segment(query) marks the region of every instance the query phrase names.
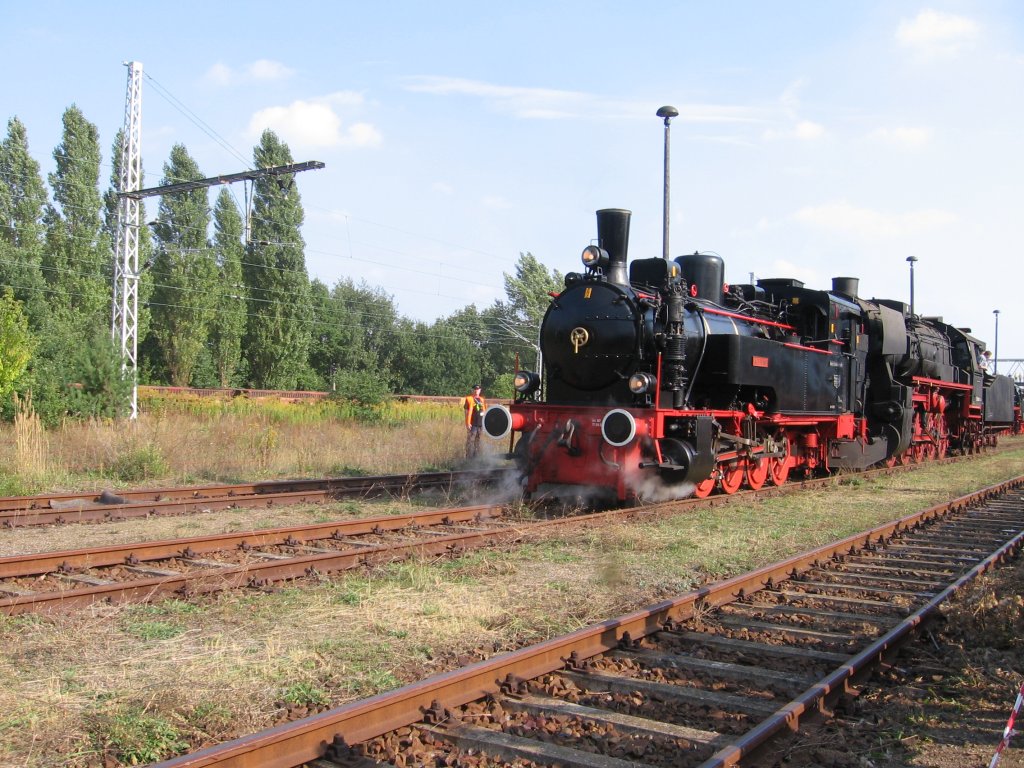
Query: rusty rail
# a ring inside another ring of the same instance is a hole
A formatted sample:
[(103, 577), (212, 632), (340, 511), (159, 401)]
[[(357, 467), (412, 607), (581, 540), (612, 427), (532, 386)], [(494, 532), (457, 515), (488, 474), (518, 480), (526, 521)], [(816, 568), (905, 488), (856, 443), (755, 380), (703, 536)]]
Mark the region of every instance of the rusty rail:
[[(223, 768), (291, 768), (323, 756), (332, 745), (357, 744), (421, 720), (426, 712), (456, 707), (498, 692), (504, 680), (533, 678), (565, 668), (567, 659), (590, 659), (691, 618), (709, 606), (723, 606), (783, 582), (817, 566), (884, 545), (892, 537), (912, 531), (917, 526), (969, 508), (1024, 485), (1023, 477), (993, 486), (739, 576), (701, 588), (671, 600), (521, 650), (505, 654), (362, 701), (161, 763), (162, 768), (198, 768), (208, 766)], [(910, 634), (947, 596), (1022, 545), (1020, 531), (909, 617), (735, 742), (717, 753), (704, 766), (733, 765), (779, 730), (789, 728), (823, 699), (841, 692), (845, 682)]]
[(170, 487), (99, 493), (67, 493), (0, 498), (0, 526), (8, 528), (74, 522), (94, 522), (163, 515), (183, 514), (221, 509), (321, 502), (331, 499), (351, 497), (373, 497), (396, 492), (408, 492), (430, 488), (454, 488), (464, 483), (483, 484), (493, 482), (505, 474), (499, 471), (439, 472), (400, 475), (287, 480), (227, 485), (211, 485), (187, 487)]

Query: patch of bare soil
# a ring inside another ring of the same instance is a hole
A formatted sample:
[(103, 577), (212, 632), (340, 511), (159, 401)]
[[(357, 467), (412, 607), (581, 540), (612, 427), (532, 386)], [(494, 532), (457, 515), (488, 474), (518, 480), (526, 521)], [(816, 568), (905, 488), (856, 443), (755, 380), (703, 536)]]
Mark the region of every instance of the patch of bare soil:
[[(833, 716), (819, 727), (807, 726), (783, 746), (760, 759), (757, 765), (774, 768), (809, 768), (817, 765), (838, 768), (892, 768), (899, 766), (938, 768), (987, 768), (999, 744), (1024, 674), (1024, 558), (1018, 556), (1014, 562), (977, 581), (945, 609), (918, 640), (902, 649), (893, 666), (875, 676), (863, 686), (859, 697), (842, 701)], [(1017, 720), (1018, 733), (1001, 755), (1000, 768), (1024, 768), (1024, 712)]]

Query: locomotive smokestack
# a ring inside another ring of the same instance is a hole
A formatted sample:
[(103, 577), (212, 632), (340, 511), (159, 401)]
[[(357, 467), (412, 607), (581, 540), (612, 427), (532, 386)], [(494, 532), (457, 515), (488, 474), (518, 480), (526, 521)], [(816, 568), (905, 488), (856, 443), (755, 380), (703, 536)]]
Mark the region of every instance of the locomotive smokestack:
[(628, 286), (628, 280), (626, 268), (631, 211), (623, 209), (603, 209), (596, 212), (597, 218), (598, 246), (607, 252), (609, 256), (609, 264), (607, 272), (607, 278), (609, 282), (623, 286)]
[(832, 277), (832, 292), (838, 294), (844, 295), (851, 298), (856, 299), (858, 295), (859, 283), (859, 279), (854, 277)]

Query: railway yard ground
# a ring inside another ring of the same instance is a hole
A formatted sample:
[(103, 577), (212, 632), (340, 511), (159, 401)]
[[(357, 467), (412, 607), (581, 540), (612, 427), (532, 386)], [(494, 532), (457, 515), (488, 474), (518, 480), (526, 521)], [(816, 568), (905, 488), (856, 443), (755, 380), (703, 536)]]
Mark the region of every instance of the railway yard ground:
[[(882, 478), (845, 477), (826, 488), (754, 501), (733, 498), (727, 503), (655, 521), (616, 523), (497, 549), (479, 550), (451, 559), (409, 561), (269, 590), (238, 591), (145, 605), (99, 606), (60, 615), (0, 617), (0, 766), (117, 766), (152, 762), (402, 685), (483, 657), (560, 634), (848, 535), (1024, 472), (1024, 438), (1003, 440), (1006, 449), (957, 464), (929, 466)], [(926, 640), (903, 652), (884, 687), (868, 686), (820, 729), (798, 734), (767, 759), (783, 766), (987, 766), (1024, 673), (1023, 567), (1019, 558), (1011, 567), (994, 572), (951, 609), (957, 620), (937, 623)], [(109, 523), (0, 531), (0, 555), (321, 521), (326, 519), (409, 511), (411, 502), (386, 500), (365, 504), (349, 501), (305, 507), (228, 511)], [(1024, 743), (1005, 751), (1002, 766), (1024, 766)]]
[[(809, 768), (813, 766), (864, 767), (926, 766), (930, 768), (967, 768), (988, 766), (1003, 731), (1024, 672), (1024, 564), (1019, 556), (1012, 565), (981, 578), (943, 612), (944, 616), (925, 639), (903, 649), (892, 671), (884, 673), (884, 687), (874, 678), (860, 697), (845, 700), (832, 719), (815, 731), (801, 734), (778, 747), (767, 759), (792, 768)], [(1024, 767), (1024, 748), (1019, 735), (1002, 754), (1000, 768)]]

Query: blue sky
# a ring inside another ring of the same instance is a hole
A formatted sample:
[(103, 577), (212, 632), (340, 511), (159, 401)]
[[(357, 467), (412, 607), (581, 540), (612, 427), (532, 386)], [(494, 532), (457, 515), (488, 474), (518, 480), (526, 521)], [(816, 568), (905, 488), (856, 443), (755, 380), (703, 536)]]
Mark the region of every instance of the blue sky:
[(1020, 257), (1024, 228), (1024, 4), (1014, 0), (695, 2), (401, 2), (93, 3), (0, 1), (0, 44), (6, 72), (0, 80), (0, 118), (19, 117), (27, 126), (32, 153), (49, 172), (64, 109), (75, 102), (99, 129), (105, 154), (123, 121), (128, 59), (144, 63), (142, 137), (146, 185), (156, 185), (173, 143), (184, 143), (208, 176), (245, 170), (261, 129), (271, 127), (289, 144), (296, 161), (321, 160), (327, 168), (300, 175), (309, 272), (330, 285), (344, 276), (384, 288), (408, 317), (430, 320), (475, 302), (481, 308), (504, 296), (502, 276), (526, 250), (561, 272), (579, 269), (579, 252), (594, 238), (596, 208), (621, 207), (633, 210), (631, 258), (661, 255), (663, 125), (654, 112), (669, 103), (682, 113), (672, 124), (671, 254), (713, 250), (725, 259), (727, 280), (792, 276), (823, 289), (834, 275), (858, 276), (863, 296), (909, 300), (908, 255), (916, 255), (916, 309), (968, 327), (994, 345), (994, 309), (1000, 309), (1000, 358), (1024, 357)]

